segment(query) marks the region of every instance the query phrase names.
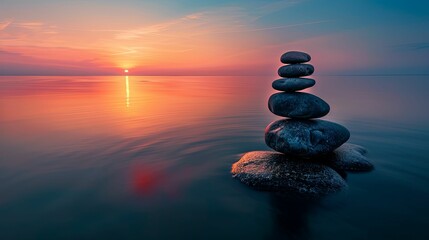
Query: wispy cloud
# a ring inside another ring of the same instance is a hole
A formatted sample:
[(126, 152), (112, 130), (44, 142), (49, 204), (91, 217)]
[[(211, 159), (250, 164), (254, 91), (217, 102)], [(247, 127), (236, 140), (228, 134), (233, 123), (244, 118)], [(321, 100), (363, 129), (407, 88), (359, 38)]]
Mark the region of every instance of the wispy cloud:
[(248, 29), (238, 30), (224, 31), (214, 32), (217, 33), (237, 33), (252, 32), (265, 31), (279, 29), (295, 27), (309, 25), (319, 24), (324, 23), (331, 22), (331, 20), (324, 20), (320, 21), (317, 21), (300, 23), (296, 24), (285, 25), (268, 27), (258, 28)]
[(35, 22), (15, 22), (13, 23), (13, 27), (14, 27), (31, 31), (35, 31), (48, 34), (54, 34), (58, 33), (57, 31), (57, 27), (53, 25), (48, 24), (41, 22), (33, 21)]
[(265, 3), (259, 8), (260, 10), (261, 11), (265, 13), (269, 13), (285, 9), (286, 8), (294, 6), (303, 2), (307, 0), (280, 0), (282, 1), (277, 1)]
[(1, 31), (7, 28), (13, 21), (11, 20), (5, 20), (1, 22), (0, 23), (0, 31)]
[(190, 14), (186, 16), (183, 18), (181, 19), (184, 20), (188, 19), (192, 20), (195, 19), (199, 19), (204, 15), (201, 11), (200, 13), (196, 13)]
[(33, 30), (42, 28), (45, 24), (41, 22), (17, 22), (13, 24), (16, 26), (22, 28)]
[(55, 37), (58, 33), (58, 28), (53, 25), (38, 21), (27, 21), (7, 20), (0, 23), (0, 39), (1, 45), (6, 46), (10, 45), (14, 46), (18, 46), (31, 45), (36, 46), (53, 44), (55, 41)]
[(418, 50), (429, 49), (429, 42), (416, 42), (412, 43), (407, 43), (394, 45), (392, 46), (394, 49), (408, 51), (414, 51)]
[(140, 54), (145, 51), (155, 51), (159, 52), (176, 53), (182, 53), (187, 52), (192, 50), (191, 48), (185, 49), (158, 49), (151, 47), (131, 47), (129, 48), (122, 48), (118, 51), (111, 54), (113, 56), (119, 55), (123, 55)]
[[(141, 38), (150, 35), (166, 36), (180, 38), (201, 35), (208, 35), (228, 33), (237, 33), (254, 32), (271, 30), (309, 25), (325, 23), (331, 20), (324, 20), (276, 26), (258, 27), (251, 27), (259, 18), (274, 11), (278, 11), (285, 8), (295, 5), (303, 1), (279, 1), (277, 2), (263, 5), (259, 8), (258, 12), (250, 14), (247, 10), (241, 7), (230, 6), (226, 7), (221, 7), (202, 12), (198, 12), (187, 15), (183, 17), (165, 22), (137, 28), (125, 30), (100, 30), (103, 31), (111, 31), (116, 33), (114, 38), (121, 40), (129, 40)], [(188, 33), (187, 35), (175, 34), (178, 32), (184, 30)]]
[[(158, 34), (162, 32), (170, 29), (175, 26), (183, 24), (200, 19), (201, 19), (204, 13), (193, 13), (177, 19), (173, 19), (173, 20), (162, 23), (152, 25), (139, 28), (120, 31), (116, 34), (115, 38), (118, 39), (128, 40), (133, 39), (139, 38), (145, 35), (152, 34)], [(113, 31), (118, 32), (118, 29)]]
[(56, 26), (41, 22), (37, 21), (24, 22), (14, 21), (10, 19), (0, 22), (0, 31), (2, 30), (6, 30), (7, 27), (10, 31), (16, 30), (23, 31), (27, 30), (28, 31), (34, 31), (48, 33), (57, 33), (57, 28)]

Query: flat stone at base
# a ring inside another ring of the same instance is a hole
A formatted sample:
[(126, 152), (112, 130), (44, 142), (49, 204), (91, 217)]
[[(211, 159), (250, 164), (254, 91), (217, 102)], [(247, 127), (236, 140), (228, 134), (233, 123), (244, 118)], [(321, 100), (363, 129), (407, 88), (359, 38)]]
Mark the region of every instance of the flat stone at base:
[(280, 153), (271, 151), (254, 151), (246, 153), (238, 162), (233, 164), (231, 172), (233, 177), (250, 186), (260, 190), (270, 191), (291, 192), (306, 195), (321, 196), (336, 192), (348, 186), (343, 178), (334, 170), (327, 166), (317, 163), (306, 161), (298, 160)]
[(369, 162), (367, 157), (364, 155), (367, 153), (366, 149), (361, 146), (349, 143), (345, 143), (334, 151), (323, 158), (323, 162), (329, 166), (337, 170), (344, 171), (359, 172), (370, 171), (374, 168), (373, 164)]
[(292, 92), (305, 89), (314, 86), (316, 82), (314, 79), (304, 78), (281, 78), (283, 79), (278, 79), (274, 81), (273, 80), (272, 87), (276, 90), (288, 92)]

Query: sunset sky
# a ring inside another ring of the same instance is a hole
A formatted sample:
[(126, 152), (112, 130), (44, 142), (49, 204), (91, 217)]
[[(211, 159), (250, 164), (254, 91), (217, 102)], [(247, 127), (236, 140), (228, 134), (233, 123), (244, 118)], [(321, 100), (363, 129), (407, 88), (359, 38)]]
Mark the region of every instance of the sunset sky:
[(313, 58), (312, 62), (316, 67), (316, 74), (429, 74), (429, 1), (406, 0), (365, 0), (355, 1), (333, 0), (271, 1), (249, 0), (208, 0), (204, 1), (172, 0), (141, 1), (137, 0), (94, 0), (90, 1), (76, 0), (0, 0), (0, 75), (113, 75), (122, 74), (124, 69), (129, 69), (131, 75), (251, 75), (272, 74), (280, 64), (279, 57), (286, 50), (302, 50), (310, 53)]

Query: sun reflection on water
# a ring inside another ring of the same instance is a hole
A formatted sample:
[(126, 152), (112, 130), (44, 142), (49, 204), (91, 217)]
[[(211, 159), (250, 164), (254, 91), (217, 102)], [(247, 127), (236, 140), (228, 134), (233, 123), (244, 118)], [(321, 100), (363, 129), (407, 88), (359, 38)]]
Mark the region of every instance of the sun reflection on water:
[(126, 103), (127, 109), (130, 105), (130, 98), (129, 83), (129, 77), (127, 76), (125, 76), (126, 92)]

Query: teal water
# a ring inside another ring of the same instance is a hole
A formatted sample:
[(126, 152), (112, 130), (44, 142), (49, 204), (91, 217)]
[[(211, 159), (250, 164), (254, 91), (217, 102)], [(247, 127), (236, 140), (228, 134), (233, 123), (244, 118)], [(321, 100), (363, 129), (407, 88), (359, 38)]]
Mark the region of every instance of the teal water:
[(0, 77), (0, 239), (272, 239), (428, 239), (429, 207), (429, 145), (428, 76), (316, 76), (317, 85), (309, 91), (326, 100), (331, 106), (331, 112), (325, 119), (341, 123), (349, 129), (352, 135), (350, 142), (365, 146), (376, 169), (368, 174), (347, 174), (348, 189), (336, 195), (317, 200), (305, 201), (253, 190), (230, 177), (230, 166), (245, 152), (255, 150), (268, 150), (264, 143), (263, 134), (266, 125), (277, 118), (267, 110), (267, 99), (272, 92), (270, 77)]

